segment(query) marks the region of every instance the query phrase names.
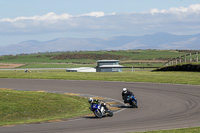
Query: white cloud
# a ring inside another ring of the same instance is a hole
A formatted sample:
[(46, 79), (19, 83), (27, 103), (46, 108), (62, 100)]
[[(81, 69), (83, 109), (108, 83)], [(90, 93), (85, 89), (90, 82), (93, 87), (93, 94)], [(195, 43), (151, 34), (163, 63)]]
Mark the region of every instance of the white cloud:
[(99, 37), (105, 35), (111, 36), (118, 35), (140, 35), (149, 33), (162, 32), (166, 32), (178, 34), (190, 34), (199, 33), (200, 29), (200, 3), (195, 5), (191, 5), (188, 7), (171, 8), (166, 10), (152, 9), (150, 11), (142, 13), (123, 13), (119, 14), (113, 13), (107, 14), (103, 12), (92, 12), (78, 15), (74, 16), (67, 13), (59, 14), (52, 12), (40, 16), (36, 16), (24, 17), (26, 16), (18, 17), (13, 19), (9, 18), (0, 19), (0, 34), (27, 34), (54, 33), (63, 32), (84, 34), (85, 36), (93, 34)]
[(91, 13), (81, 14), (83, 15), (78, 15), (79, 17), (82, 16), (97, 17), (98, 19), (98, 17), (102, 17), (106, 15), (105, 14), (104, 12), (92, 12)]
[(180, 7), (176, 8), (172, 7), (174, 8), (160, 10), (156, 8), (152, 9), (149, 11), (151, 14), (162, 13), (169, 13), (173, 14), (188, 13), (186, 14), (193, 13), (200, 13), (200, 4), (194, 4), (192, 5), (188, 6), (190, 7)]
[(19, 17), (12, 19), (8, 18), (0, 19), (0, 22), (13, 22), (11, 23), (18, 21), (28, 20), (41, 21), (48, 20), (46, 21), (57, 20), (65, 20), (71, 18), (72, 16), (66, 13), (59, 15), (58, 15), (53, 12), (50, 12), (45, 15), (39, 16), (25, 17), (21, 16), (23, 17)]

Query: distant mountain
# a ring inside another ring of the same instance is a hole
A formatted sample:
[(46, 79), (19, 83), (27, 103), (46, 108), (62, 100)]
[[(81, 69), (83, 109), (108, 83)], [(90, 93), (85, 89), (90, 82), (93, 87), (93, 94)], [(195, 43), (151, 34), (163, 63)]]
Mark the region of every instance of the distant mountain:
[(52, 40), (41, 42), (33, 40), (25, 41), (20, 43), (7, 46), (3, 47), (0, 47), (0, 55), (16, 54), (27, 53), (50, 52), (61, 51), (65, 51), (86, 50), (90, 51), (103, 50), (118, 50), (139, 49), (185, 49), (200, 50), (200, 34), (192, 35), (175, 35), (161, 32), (161, 33), (152, 34), (148, 34), (143, 36), (117, 36), (109, 38), (59, 38)]

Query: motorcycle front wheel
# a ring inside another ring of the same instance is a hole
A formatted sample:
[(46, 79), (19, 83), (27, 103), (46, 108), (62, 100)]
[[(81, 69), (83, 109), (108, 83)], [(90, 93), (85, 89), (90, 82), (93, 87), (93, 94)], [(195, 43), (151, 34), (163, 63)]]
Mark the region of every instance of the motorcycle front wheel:
[(97, 110), (93, 111), (95, 116), (98, 118), (102, 118), (102, 114), (98, 108)]
[(133, 108), (138, 108), (136, 101), (133, 101), (131, 104)]

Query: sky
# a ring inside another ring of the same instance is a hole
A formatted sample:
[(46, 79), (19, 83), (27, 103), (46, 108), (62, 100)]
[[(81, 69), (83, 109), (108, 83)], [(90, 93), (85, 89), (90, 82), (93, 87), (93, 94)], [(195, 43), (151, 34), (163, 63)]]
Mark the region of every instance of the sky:
[(29, 40), (46, 41), (62, 37), (71, 38), (108, 38), (114, 36), (126, 35), (131, 36), (138, 36), (148, 34), (153, 34), (159, 32), (165, 32), (180, 35), (187, 35), (200, 33), (200, 0), (0, 0), (0, 47), (18, 43)]

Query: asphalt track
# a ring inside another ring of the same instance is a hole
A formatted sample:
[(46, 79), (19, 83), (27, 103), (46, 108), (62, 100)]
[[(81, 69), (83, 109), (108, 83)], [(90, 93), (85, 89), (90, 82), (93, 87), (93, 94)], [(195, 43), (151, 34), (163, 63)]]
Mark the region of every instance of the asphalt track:
[(93, 117), (86, 117), (57, 122), (50, 123), (28, 124), (17, 125), (8, 127), (0, 127), (0, 133), (73, 133), (97, 133), (102, 132), (119, 133), (140, 131), (144, 131), (166, 129), (182, 128), (191, 127), (200, 127), (200, 86), (196, 85), (183, 85), (165, 84), (143, 83), (121, 82), (86, 81), (47, 80), (15, 79), (0, 79), (0, 88), (5, 88), (20, 89), (36, 91), (51, 91), (71, 93), (89, 94), (94, 95), (112, 98), (121, 101), (121, 92), (123, 87), (130, 89), (134, 92), (138, 100), (139, 108), (129, 108), (125, 106), (122, 106), (123, 109), (119, 112), (115, 113), (113, 117), (106, 117), (101, 119), (97, 119)]

